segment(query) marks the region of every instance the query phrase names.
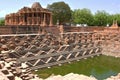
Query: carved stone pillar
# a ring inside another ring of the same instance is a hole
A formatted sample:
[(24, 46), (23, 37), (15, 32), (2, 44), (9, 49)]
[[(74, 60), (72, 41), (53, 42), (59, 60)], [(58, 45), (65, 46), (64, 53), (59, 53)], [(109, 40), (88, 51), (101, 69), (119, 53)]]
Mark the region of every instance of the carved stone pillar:
[(16, 16), (14, 14), (14, 26), (16, 23)]
[(15, 19), (14, 25), (17, 25), (17, 17), (16, 14), (14, 19)]
[(43, 25), (44, 26), (46, 26), (46, 14), (44, 13)]
[(9, 23), (8, 23), (9, 25), (11, 21), (10, 17), (12, 16), (9, 16)]
[(29, 15), (29, 10), (27, 8), (27, 12), (25, 16), (26, 18), (26, 25), (29, 25), (29, 19), (28, 21)]
[(38, 22), (36, 22), (38, 26), (39, 24), (39, 13), (36, 13), (36, 19), (37, 17), (36, 21)]
[(14, 25), (16, 25), (17, 20), (16, 19), (16, 15), (14, 15)]
[(38, 12), (38, 15), (37, 19), (38, 17), (37, 22), (38, 20), (38, 25), (40, 25), (40, 14)]
[(17, 23), (19, 26), (19, 18), (20, 18), (18, 13), (17, 20), (18, 21)]
[(10, 20), (9, 24), (11, 24), (11, 17), (10, 15)]
[(52, 23), (52, 14), (50, 14), (50, 22), (49, 26), (50, 26), (54, 25)]
[(12, 14), (11, 21), (11, 26), (13, 23), (13, 16)]
[(25, 25), (25, 14), (23, 14), (22, 17), (23, 25)]
[(20, 25), (23, 25), (24, 23), (23, 12), (21, 15), (21, 21)]
[(16, 14), (16, 26), (18, 23), (18, 16)]
[(32, 13), (32, 25), (34, 25), (34, 13)]
[(40, 25), (43, 26), (43, 13), (40, 13), (40, 18), (41, 16), (40, 21)]
[(19, 25), (22, 25), (23, 21), (22, 20), (22, 15), (19, 15), (19, 23), (20, 21)]
[(26, 13), (26, 19), (27, 17), (26, 21), (26, 25), (30, 25), (29, 22), (28, 18), (29, 20), (29, 13)]
[(41, 14), (39, 12), (39, 26), (41, 23)]
[(12, 19), (12, 23), (14, 26), (14, 15)]
[(9, 16), (9, 25), (11, 21), (10, 17)]
[(11, 14), (11, 20), (10, 25), (14, 24), (11, 22), (13, 22), (13, 18)]

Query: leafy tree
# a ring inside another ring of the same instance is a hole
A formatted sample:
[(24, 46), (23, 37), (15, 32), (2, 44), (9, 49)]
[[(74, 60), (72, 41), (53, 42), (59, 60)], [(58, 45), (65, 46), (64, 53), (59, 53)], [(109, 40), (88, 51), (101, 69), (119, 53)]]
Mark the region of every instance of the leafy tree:
[(70, 22), (71, 16), (71, 10), (69, 6), (69, 5), (64, 2), (56, 2), (52, 4), (47, 6), (47, 7), (51, 12), (52, 10), (53, 16), (53, 23), (56, 24), (59, 19), (59, 24), (63, 24), (69, 22)]
[(89, 9), (83, 8), (85, 9), (78, 9), (74, 10), (72, 15), (74, 23), (78, 24), (82, 24), (93, 25), (93, 21), (94, 19), (93, 15)]
[(6, 20), (2, 19), (0, 21), (0, 26), (5, 25), (5, 21)]
[(110, 17), (109, 13), (108, 13), (104, 11), (97, 11), (94, 16), (94, 25), (101, 26), (106, 26), (106, 25), (111, 23)]

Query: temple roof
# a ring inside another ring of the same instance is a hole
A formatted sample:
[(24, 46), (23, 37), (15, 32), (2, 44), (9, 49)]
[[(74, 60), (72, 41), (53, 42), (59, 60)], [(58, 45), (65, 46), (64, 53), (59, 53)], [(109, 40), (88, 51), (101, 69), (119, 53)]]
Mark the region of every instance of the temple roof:
[(6, 17), (17, 16), (21, 15), (21, 13), (37, 13), (35, 12), (39, 13), (37, 12), (41, 13), (42, 12), (47, 13), (51, 13), (49, 14), (53, 13), (48, 10), (49, 9), (42, 8), (39, 2), (34, 2), (31, 8), (29, 7), (24, 7), (19, 10), (18, 11), (17, 13), (13, 13), (6, 15)]
[(35, 2), (34, 4), (33, 2), (32, 8), (42, 8), (39, 2)]

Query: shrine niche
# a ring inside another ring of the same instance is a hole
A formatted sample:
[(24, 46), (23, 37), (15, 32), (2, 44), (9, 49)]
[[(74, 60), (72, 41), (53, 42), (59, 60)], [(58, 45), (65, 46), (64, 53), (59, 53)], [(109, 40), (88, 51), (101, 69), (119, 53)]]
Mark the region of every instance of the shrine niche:
[(117, 20), (115, 21), (113, 21), (113, 23), (111, 27), (109, 28), (117, 29), (118, 27), (118, 25)]
[(104, 32), (114, 32), (119, 31), (119, 27), (117, 21), (118, 20), (112, 22), (114, 23), (109, 27), (105, 27), (104, 29)]
[(30, 25), (34, 25), (47, 26), (52, 26), (52, 11), (51, 13), (48, 9), (42, 8), (40, 4), (38, 3), (40, 2), (37, 2), (33, 3), (33, 4), (31, 8), (27, 7), (24, 7), (17, 12), (18, 13), (13, 13), (6, 15), (5, 20), (5, 25), (28, 25), (26, 26)]

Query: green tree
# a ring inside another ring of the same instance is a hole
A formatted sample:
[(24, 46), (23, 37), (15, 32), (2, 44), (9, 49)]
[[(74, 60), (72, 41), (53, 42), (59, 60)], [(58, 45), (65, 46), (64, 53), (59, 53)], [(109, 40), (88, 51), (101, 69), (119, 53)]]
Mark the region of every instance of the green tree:
[(0, 21), (0, 26), (1, 26), (5, 25), (5, 21), (6, 20), (2, 19)]
[(104, 11), (97, 11), (94, 16), (94, 25), (101, 26), (106, 26), (106, 25), (111, 23), (110, 17), (109, 13), (108, 13)]
[(90, 26), (91, 25), (93, 25), (94, 18), (93, 15), (89, 9), (83, 8), (85, 9), (78, 9), (74, 10), (72, 14), (73, 20), (74, 23), (77, 24), (86, 24)]
[(63, 24), (69, 22), (70, 22), (71, 18), (71, 10), (69, 6), (69, 5), (64, 2), (56, 2), (52, 4), (47, 6), (47, 10), (48, 8), (51, 12), (52, 10), (53, 16), (53, 24), (56, 24), (57, 22), (57, 20), (59, 20), (59, 24)]

